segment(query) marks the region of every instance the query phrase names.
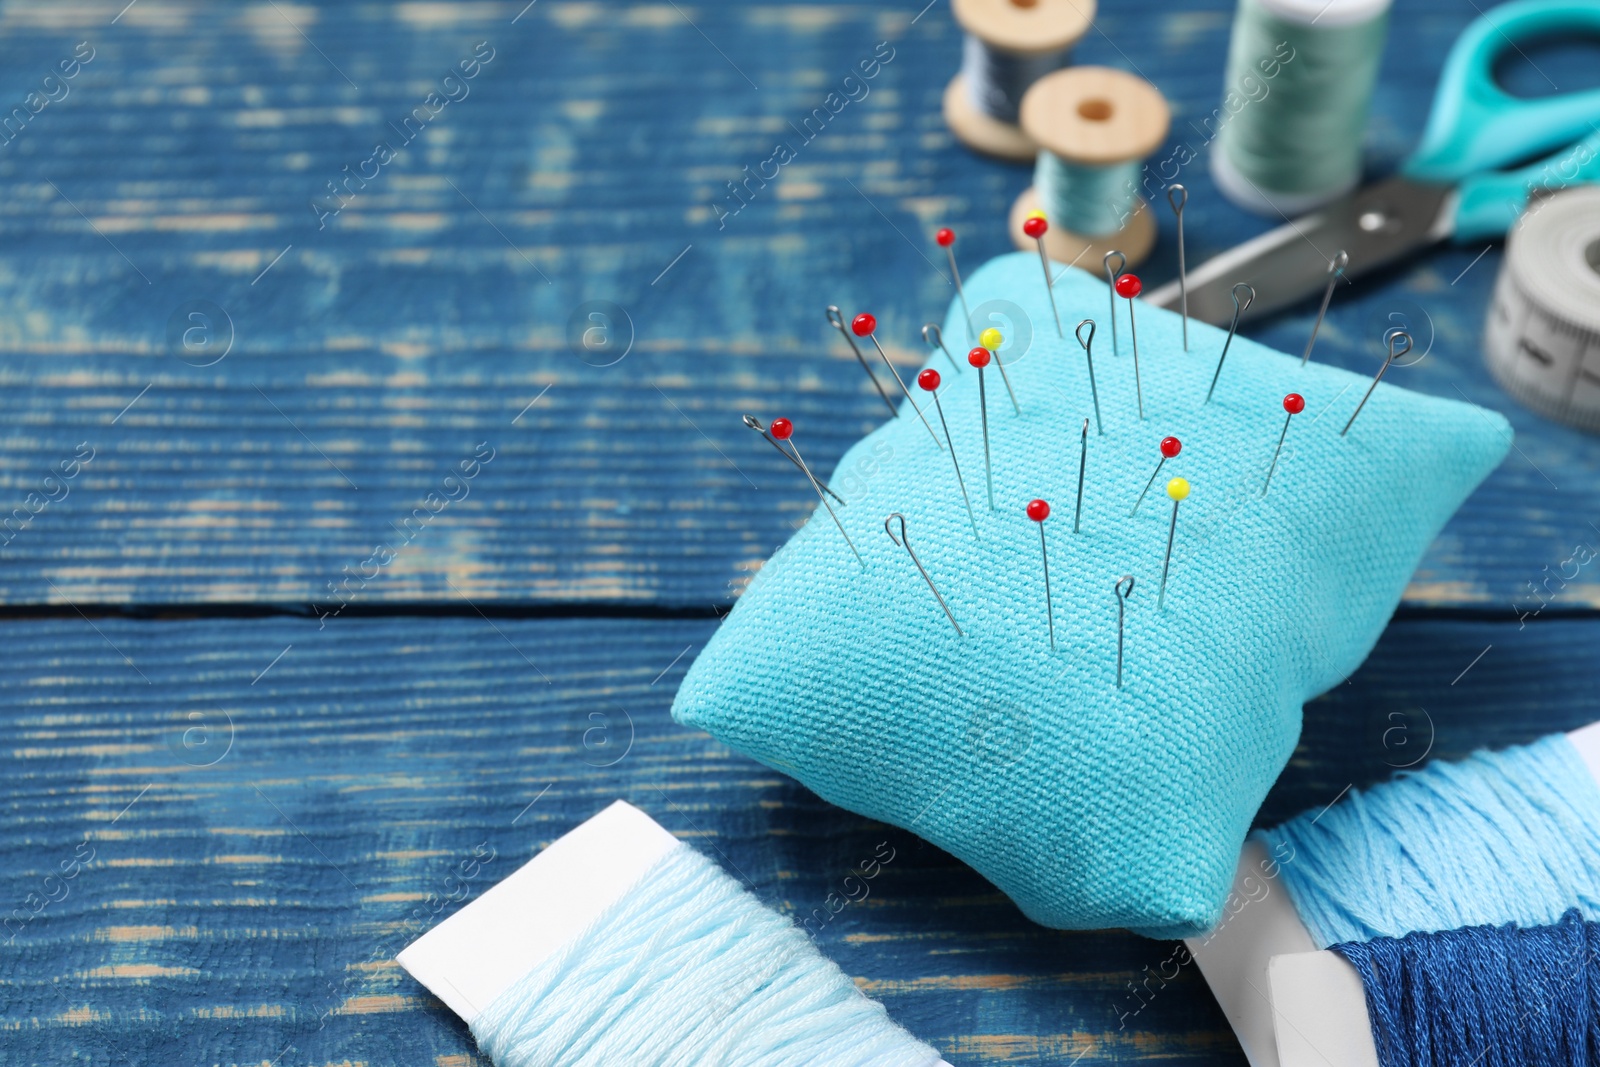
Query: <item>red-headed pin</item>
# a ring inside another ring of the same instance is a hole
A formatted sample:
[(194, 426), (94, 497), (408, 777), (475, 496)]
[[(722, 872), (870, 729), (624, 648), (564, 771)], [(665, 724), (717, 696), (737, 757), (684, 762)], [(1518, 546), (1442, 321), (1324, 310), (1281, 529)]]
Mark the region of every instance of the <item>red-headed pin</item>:
[[(767, 431), (763, 426), (760, 420), (749, 414), (744, 414), (741, 419), (747, 427), (757, 432), (789, 461), (809, 477), (809, 472), (799, 460), (784, 449)], [(846, 502), (827, 486), (822, 486), (824, 491), (842, 505)]]
[(1283, 398), (1283, 408), (1288, 413), (1263, 487), (1262, 496), (1266, 496), (1283, 446), (1290, 423), (1294, 415), (1301, 413), (1305, 406), (1305, 399), (1298, 393), (1290, 393)]
[(1180, 453), (1182, 448), (1181, 441), (1173, 435), (1161, 439), (1159, 446), (1161, 457), (1156, 467), (1130, 513), (1130, 517), (1136, 514), (1149, 489), (1153, 484), (1167, 460), (1176, 456)]
[(865, 564), (824, 494), (822, 487), (803, 459), (792, 437), (794, 430), (791, 420), (779, 417), (771, 422), (770, 431), (775, 439), (787, 442), (794, 453), (794, 457), (812, 484), (814, 489), (863, 569), (865, 571)]
[(1144, 417), (1142, 405), (1142, 387), (1140, 379), (1136, 324), (1134, 317), (1134, 299), (1138, 297), (1142, 291), (1142, 284), (1138, 276), (1131, 273), (1125, 273), (1116, 278), (1115, 285), (1116, 293), (1127, 300), (1130, 320), (1130, 331), (1132, 343), (1139, 417), (1142, 421)]
[(929, 368), (920, 372), (917, 379), (919, 387), (931, 394), (945, 434), (954, 469), (969, 516), (975, 538), (979, 536), (973, 512), (956, 455), (953, 443), (937, 392), (941, 384), (941, 377), (938, 371)]
[(875, 317), (868, 313), (861, 313), (854, 318), (851, 325), (852, 332), (857, 336), (870, 338), (891, 375), (899, 386), (906, 399), (917, 414), (942, 452), (943, 446), (918, 406), (881, 345), (876, 339), (875, 332), (877, 323)]
[(961, 276), (954, 255), (953, 246), (956, 240), (956, 236), (950, 228), (942, 228), (937, 231), (935, 238), (938, 245), (946, 250), (954, 281), (963, 310), (967, 328), (968, 340), (970, 344), (972, 330), (971, 315), (965, 296)]
[(1053, 626), (1053, 609), (1049, 578), (1047, 549), (1044, 528), (1044, 523), (1050, 513), (1050, 505), (1042, 499), (1033, 499), (1026, 507), (1026, 515), (1039, 526), (1047, 608), (1047, 618), (1051, 648), (1055, 649)]
[(989, 504), (991, 511), (995, 509), (992, 479), (992, 468), (987, 417), (985, 382), (983, 371), (991, 359), (991, 352), (986, 348), (979, 346), (971, 349), (968, 355), (969, 364), (977, 368), (979, 373), (980, 407), (984, 445), (985, 462)]
[(1045, 214), (1041, 211), (1032, 211), (1024, 221), (1023, 228), (1025, 235), (1036, 240), (1045, 282), (1059, 336), (1065, 338), (1053, 293), (1053, 280), (1043, 238), (1048, 231), (1048, 224)]
[(1164, 561), (1160, 589), (1158, 595), (1158, 612), (1164, 605), (1164, 596), (1174, 542), (1179, 503), (1190, 494), (1190, 485), (1185, 479), (1179, 477), (1169, 480), (1166, 491), (1173, 504), (1171, 523), (1169, 529), (1169, 538)]

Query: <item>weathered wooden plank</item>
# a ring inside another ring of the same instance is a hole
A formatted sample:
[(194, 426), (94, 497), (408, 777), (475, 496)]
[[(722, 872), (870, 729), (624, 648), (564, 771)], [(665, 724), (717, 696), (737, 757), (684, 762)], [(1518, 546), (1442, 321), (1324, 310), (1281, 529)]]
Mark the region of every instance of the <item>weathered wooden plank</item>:
[[(951, 291), (925, 235), (938, 223), (956, 227), (966, 268), (1007, 248), (1000, 221), (1028, 170), (978, 159), (950, 142), (937, 107), (960, 46), (948, 11), (807, 5), (537, 3), (216, 5), (139, 1), (113, 23), (119, 4), (0, 7), (0, 90), (18, 101), (82, 40), (95, 51), (60, 102), (48, 105), (0, 153), (0, 420), (0, 518), (24, 509), (0, 541), (0, 598), (12, 603), (325, 602), (482, 441), (496, 453), (483, 477), (352, 595), (358, 602), (589, 602), (694, 605), (723, 602), (812, 507), (805, 482), (738, 423), (740, 411), (793, 415), (824, 470), (882, 416), (880, 402), (820, 315), (824, 303), (874, 310), (897, 357), (918, 358), (917, 325), (936, 317)], [(1600, 509), (1600, 444), (1512, 410), (1522, 449), (1465, 508), (1424, 562), (1408, 601), (1504, 609), (1568, 557)], [(1499, 251), (1448, 249), (1336, 301), (1317, 357), (1364, 367), (1364, 343), (1396, 308), (1432, 319), (1435, 352), (1396, 381), (1511, 409), (1480, 368), (1477, 335)], [(1179, 12), (1148, 1), (1106, 7), (1078, 58), (1140, 68), (1168, 92), (1177, 112), (1171, 146), (1201, 150), (1219, 84), (1229, 5)], [(1436, 0), (1397, 11), (1370, 138), (1376, 167), (1392, 164), (1420, 130), (1441, 56), (1473, 9)], [(309, 204), (371, 152), (483, 40), (495, 56), (365, 188), (352, 181), (337, 216)], [(895, 55), (771, 183), (730, 200), (726, 182), (759, 165), (881, 40)], [(1199, 161), (1186, 167), (1188, 248), (1197, 260), (1264, 227), (1219, 199)], [(594, 299), (624, 307), (637, 336), (627, 357), (609, 367), (588, 366), (568, 348), (569, 319)], [(1298, 350), (1310, 322), (1308, 308), (1260, 331), (1269, 341)], [(83, 444), (95, 457), (59, 498), (48, 476)], [(1170, 218), (1147, 272), (1155, 283), (1174, 273)], [(1600, 604), (1600, 586), (1582, 572), (1557, 603)], [(190, 321), (205, 300), (228, 316)]]
[[(1164, 970), (1174, 947), (1116, 932), (1073, 934), (1038, 929), (972, 871), (910, 835), (830, 807), (791, 781), (669, 721), (671, 691), (710, 633), (713, 621), (392, 619), (167, 621), (73, 618), (0, 623), (6, 654), (0, 691), (0, 921), (11, 918), (0, 963), (0, 1018), (9, 1062), (57, 1062), (67, 1047), (87, 1063), (475, 1063), (466, 1030), (389, 961), (434, 913), (446, 914), (612, 798), (627, 797), (750, 883), (763, 900), (805, 917), (882, 841), (896, 851), (869, 898), (820, 925), (819, 944), (912, 1029), (946, 1049), (952, 1063), (1105, 1064), (1154, 1055), (1186, 1065), (1243, 1062), (1207, 992), (1190, 969), (1136, 997), (1129, 988)], [(1592, 619), (1529, 624), (1399, 620), (1369, 661), (1345, 686), (1307, 706), (1305, 740), (1263, 812), (1269, 822), (1386, 775), (1428, 751), (1445, 757), (1575, 726), (1593, 714), (1590, 647), (1600, 632)], [(65, 863), (75, 878), (46, 883)]]

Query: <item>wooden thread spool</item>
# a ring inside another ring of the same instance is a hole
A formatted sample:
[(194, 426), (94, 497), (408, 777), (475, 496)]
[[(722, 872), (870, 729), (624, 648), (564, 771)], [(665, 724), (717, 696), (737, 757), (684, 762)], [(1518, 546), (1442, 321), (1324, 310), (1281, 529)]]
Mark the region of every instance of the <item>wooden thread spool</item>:
[(962, 68), (948, 84), (942, 100), (945, 122), (960, 141), (976, 151), (1012, 161), (1030, 161), (1036, 157), (1037, 145), (1018, 125), (1018, 108), (1027, 89), (1043, 76), (1065, 65), (1070, 50), (1086, 32), (1095, 14), (1095, 0), (951, 0), (954, 17), (965, 33)]
[(1110, 250), (1123, 252), (1130, 267), (1146, 257), (1157, 238), (1153, 212), (1136, 191), (1143, 160), (1165, 141), (1170, 124), (1170, 110), (1160, 91), (1139, 77), (1110, 68), (1085, 66), (1058, 71), (1039, 80), (1025, 95), (1020, 113), (1023, 131), (1040, 146), (1034, 184), (1020, 195), (1010, 211), (1009, 226), (1015, 245), (1025, 251), (1037, 246), (1023, 231), (1023, 223), (1031, 211), (1043, 210), (1051, 226), (1043, 239), (1050, 259), (1098, 272), (1100, 259)]

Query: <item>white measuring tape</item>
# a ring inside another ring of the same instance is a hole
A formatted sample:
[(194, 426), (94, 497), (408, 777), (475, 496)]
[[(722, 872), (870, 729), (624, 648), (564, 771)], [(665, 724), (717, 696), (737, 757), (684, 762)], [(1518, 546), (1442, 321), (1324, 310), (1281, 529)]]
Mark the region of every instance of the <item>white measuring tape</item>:
[(1526, 406), (1549, 417), (1592, 432), (1600, 432), (1600, 186), (1572, 188), (1531, 203), (1527, 211), (1508, 234), (1506, 256), (1485, 327), (1485, 360), (1501, 387)]

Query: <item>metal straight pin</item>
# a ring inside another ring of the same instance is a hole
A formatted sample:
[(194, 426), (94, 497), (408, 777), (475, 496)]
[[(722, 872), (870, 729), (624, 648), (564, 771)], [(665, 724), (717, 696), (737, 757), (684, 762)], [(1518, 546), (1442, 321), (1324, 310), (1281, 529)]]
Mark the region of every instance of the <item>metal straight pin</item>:
[(1331, 301), (1337, 281), (1348, 264), (1348, 253), (1341, 249), (1332, 257), (1327, 268), (1329, 276), (1319, 311), (1302, 357), (1302, 368), (1306, 365)]
[(1186, 353), (1189, 349), (1187, 331), (1188, 319), (1186, 281), (1186, 261), (1184, 239), (1183, 210), (1187, 201), (1187, 190), (1184, 185), (1175, 183), (1167, 189), (1167, 198), (1176, 216), (1176, 226), (1183, 347)]
[(1287, 415), (1262, 491), (1262, 497), (1266, 496), (1279, 459), (1289, 426), (1293, 416), (1303, 411), (1305, 406), (1304, 398), (1300, 394), (1291, 393), (1284, 396), (1283, 405)]
[(992, 353), (994, 363), (1000, 371), (1016, 415), (1020, 415), (1020, 409), (1003, 363), (999, 355), (999, 349), (1004, 343), (1004, 336), (999, 329), (991, 327), (984, 330), (980, 335), (979, 341), (980, 345)]
[[(1204, 403), (1209, 403), (1220, 375), (1226, 357), (1237, 330), (1241, 315), (1250, 306), (1255, 296), (1254, 288), (1246, 283), (1236, 283), (1230, 291), (1234, 305), (1234, 311), (1226, 340)], [(1245, 294), (1245, 298), (1241, 304), (1240, 295), (1242, 289)]]
[(1055, 644), (1053, 626), (1053, 608), (1049, 578), (1047, 549), (1044, 528), (1044, 523), (1050, 513), (1050, 505), (1042, 499), (1034, 499), (1027, 504), (1026, 511), (1027, 516), (1038, 525), (1040, 537), (1047, 606), (1047, 618), (1051, 650), (1055, 651)]
[(1134, 577), (1126, 574), (1114, 584), (1114, 593), (1118, 602), (1117, 674), (1117, 688), (1122, 689), (1122, 675), (1125, 623), (1125, 603), (1133, 591), (1135, 583)]
[[(1341, 437), (1345, 436), (1353, 423), (1362, 410), (1389, 366), (1397, 359), (1410, 351), (1413, 343), (1411, 335), (1407, 331), (1395, 329), (1388, 332), (1387, 338), (1388, 346), (1388, 354), (1365, 395), (1341, 433)], [(1397, 342), (1404, 340), (1404, 348), (1396, 349)]]
[(947, 358), (958, 373), (963, 373), (963, 369), (950, 353), (943, 342), (941, 327), (936, 323), (928, 323), (923, 326), (921, 332), (925, 343), (932, 347), (937, 347)]
[[(784, 449), (765, 429), (759, 419), (749, 414), (744, 414), (741, 418), (747, 427), (757, 432), (782, 455), (790, 462), (804, 473), (810, 474), (797, 458)], [(823, 490), (843, 506), (846, 502), (827, 486), (822, 486)]]
[[(1088, 366), (1093, 401), (1095, 413), (1095, 422), (1097, 436), (1103, 434), (1097, 390), (1092, 361), (1092, 343), (1096, 329), (1094, 320), (1086, 318), (1080, 321), (1075, 331), (1075, 335), (1084, 349)], [(1087, 325), (1089, 329), (1088, 338), (1083, 337), (1083, 329)]]
[(1023, 232), (1036, 240), (1047, 293), (1049, 297), (1059, 336), (1065, 338), (1053, 293), (1053, 280), (1043, 238), (1048, 229), (1048, 223), (1043, 211), (1035, 211), (1030, 213), (1023, 225)]
[(941, 383), (941, 377), (936, 370), (929, 368), (920, 372), (917, 379), (919, 387), (931, 394), (945, 434), (951, 459), (976, 540), (981, 539), (956, 455), (953, 442), (937, 391)]
[(1136, 325), (1134, 317), (1134, 300), (1142, 291), (1142, 284), (1138, 276), (1130, 273), (1124, 273), (1117, 278), (1115, 284), (1116, 293), (1127, 299), (1130, 321), (1130, 331), (1132, 344), (1139, 417), (1142, 422), (1144, 418), (1142, 403), (1142, 386), (1140, 378)]
[(969, 364), (978, 369), (980, 404), (989, 506), (991, 511), (995, 510), (992, 476), (992, 469), (986, 400), (985, 383), (983, 371), (990, 361), (992, 355), (987, 348), (979, 346), (972, 349), (968, 355)]
[(972, 325), (971, 313), (966, 300), (961, 276), (954, 256), (953, 247), (956, 237), (953, 231), (948, 228), (942, 228), (936, 232), (936, 242), (946, 250), (956, 289), (963, 309), (967, 330), (968, 343), (971, 341)]
[(870, 379), (892, 415), (898, 415), (893, 403), (875, 376), (842, 317), (842, 313), (837, 306), (829, 305), (826, 309), (826, 318), (844, 337), (861, 366)]
[(942, 452), (943, 446), (918, 406), (881, 345), (876, 339), (875, 333), (876, 325), (876, 318), (867, 312), (855, 316), (850, 327), (856, 335), (870, 338), (893, 378), (899, 386), (906, 399), (924, 425)]
[(809, 469), (792, 438), (793, 426), (791, 420), (784, 418), (774, 419), (771, 425), (771, 434), (780, 441), (788, 441), (795, 458), (813, 486), (827, 511), (854, 554), (863, 570), (867, 569), (863, 560), (823, 492), (822, 485)]
[(1081, 437), (1080, 456), (1080, 468), (1078, 481), (1074, 525), (1073, 532), (1077, 534), (1080, 530), (1087, 448), (1087, 443), (1089, 420), (1085, 418), (1083, 424)]
[(1167, 459), (1174, 457), (1180, 453), (1182, 448), (1181, 441), (1174, 436), (1163, 437), (1159, 445), (1161, 456), (1157, 466), (1147, 482), (1139, 497), (1130, 513), (1130, 517), (1136, 515), (1140, 505), (1162, 469)]
[[(1107, 275), (1108, 287), (1108, 296), (1114, 355), (1120, 355), (1115, 310), (1115, 283), (1126, 267), (1126, 257), (1121, 251), (1112, 250), (1103, 255), (1103, 266)], [(1111, 264), (1112, 257), (1117, 257), (1119, 265), (1113, 270)]]
[(1163, 566), (1161, 583), (1158, 594), (1158, 611), (1164, 607), (1164, 596), (1174, 541), (1179, 503), (1189, 495), (1190, 489), (1189, 483), (1179, 476), (1170, 480), (1167, 485), (1167, 494), (1173, 502), (1173, 508), (1168, 541)]
[[(965, 637), (954, 615), (909, 544), (906, 529), (906, 521), (902, 513), (896, 512), (886, 516), (884, 526), (887, 534), (896, 545), (904, 548), (954, 627), (958, 636)], [(898, 538), (890, 525), (898, 519), (900, 531)]]

